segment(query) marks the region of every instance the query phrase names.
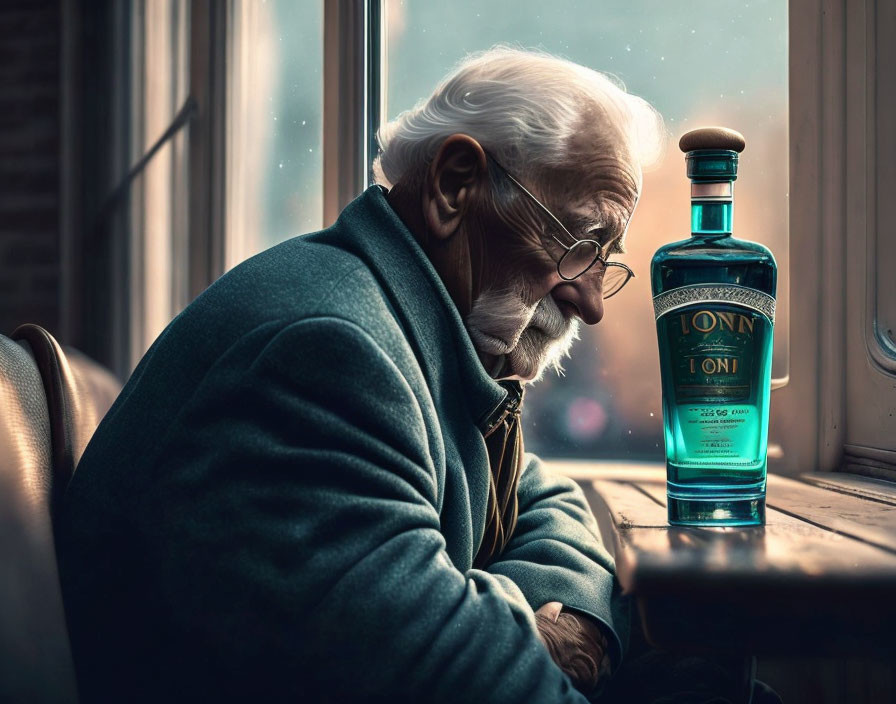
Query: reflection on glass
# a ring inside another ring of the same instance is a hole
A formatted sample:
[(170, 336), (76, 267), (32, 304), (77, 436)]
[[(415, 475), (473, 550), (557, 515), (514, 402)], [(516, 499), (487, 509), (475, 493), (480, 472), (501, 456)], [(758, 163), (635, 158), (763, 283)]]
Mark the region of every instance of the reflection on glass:
[(617, 75), (631, 92), (647, 99), (663, 114), (670, 134), (666, 158), (654, 171), (645, 174), (642, 200), (631, 224), (623, 260), (641, 274), (606, 304), (604, 320), (597, 327), (585, 328), (566, 365), (566, 378), (546, 377), (527, 394), (527, 448), (546, 456), (663, 460), (660, 382), (648, 272), (651, 254), (663, 243), (689, 236), (689, 187), (676, 144), (681, 132), (705, 124), (728, 124), (745, 134), (749, 147), (740, 158), (744, 184), (738, 183), (738, 227), (743, 237), (763, 243), (775, 253), (780, 269), (774, 376), (785, 376), (788, 353), (788, 269), (787, 4), (781, 0), (761, 0), (748, 3), (697, 0), (686, 4), (636, 0), (577, 1), (505, 0), (436, 3), (420, 0), (387, 1), (387, 117), (393, 117), (427, 95), (442, 76), (467, 52), (485, 49), (500, 42), (544, 49), (595, 69)]
[(226, 260), (228, 268), (259, 251), (295, 235), (318, 230), (322, 224), (322, 142), (323, 4), (318, 0), (235, 0), (231, 6), (230, 69), (228, 73), (227, 149)]

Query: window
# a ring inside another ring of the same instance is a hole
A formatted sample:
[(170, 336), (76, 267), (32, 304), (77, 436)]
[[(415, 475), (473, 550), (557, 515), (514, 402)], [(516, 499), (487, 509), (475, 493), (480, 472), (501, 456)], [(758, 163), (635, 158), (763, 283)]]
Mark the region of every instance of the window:
[[(125, 242), (127, 264), (116, 293), (126, 302), (127, 314), (116, 365), (128, 374), (169, 321), (218, 275), (249, 256), (291, 236), (322, 227), (322, 4), (316, 0), (233, 1), (226, 3), (190, 3), (185, 0), (158, 0), (117, 4), (127, 24), (129, 81), (117, 84), (130, 101), (127, 153), (131, 172), (119, 182), (130, 197)], [(187, 99), (199, 102), (197, 111)]]
[[(780, 274), (774, 372), (779, 388), (772, 396), (771, 439), (784, 453), (771, 467), (786, 473), (844, 468), (896, 479), (896, 448), (891, 437), (896, 410), (896, 290), (893, 283), (894, 239), (885, 235), (891, 219), (894, 141), (887, 120), (894, 106), (894, 84), (882, 67), (892, 64), (893, 47), (885, 41), (896, 29), (893, 4), (872, 0), (830, 4), (819, 0), (659, 3), (642, 0), (558, 0), (548, 7), (536, 0), (449, 4), (420, 0), (254, 1), (170, 0), (105, 4), (97, 15), (112, 63), (108, 91), (88, 107), (108, 118), (108, 127), (87, 111), (85, 144), (106, 147), (112, 187), (102, 178), (85, 178), (84, 238), (95, 237), (109, 251), (72, 265), (71, 280), (98, 282), (65, 315), (96, 355), (126, 373), (165, 322), (228, 267), (279, 240), (326, 225), (364, 186), (372, 135), (381, 120), (413, 105), (464, 53), (502, 42), (539, 47), (615, 75), (664, 114), (671, 137), (664, 163), (645, 177), (644, 198), (633, 221), (626, 260), (640, 275), (619, 298), (609, 301), (605, 320), (576, 344), (566, 379), (547, 378), (529, 393), (527, 444), (544, 456), (660, 460), (662, 451), (658, 366), (646, 266), (655, 247), (688, 234), (688, 185), (676, 137), (694, 125), (719, 122), (742, 130), (748, 138), (736, 194), (735, 234), (770, 245), (778, 259)], [(188, 131), (174, 133), (134, 176), (127, 219), (117, 196), (131, 181), (127, 171), (174, 118), (186, 95), (197, 104)], [(106, 310), (104, 285), (114, 290), (112, 311)]]
[(322, 194), (323, 4), (318, 0), (237, 0), (231, 3), (229, 18), (229, 56), (232, 63), (228, 76), (227, 105), (226, 229), (225, 266), (229, 268), (249, 256), (290, 237), (322, 228)]
[[(131, 189), (131, 236), (128, 267), (130, 289), (127, 294), (131, 302), (129, 358), (132, 367), (139, 361), (146, 349), (176, 314), (189, 302), (186, 268), (181, 265), (188, 257), (186, 196), (187, 178), (187, 136), (180, 130), (157, 151), (136, 176)], [(131, 8), (132, 36), (131, 49), (133, 118), (131, 128), (130, 163), (137, 164), (168, 129), (188, 95), (188, 4), (174, 0), (159, 0), (155, 2), (135, 3)]]
[(686, 4), (634, 0), (577, 1), (505, 0), (493, 2), (434, 3), (417, 0), (390, 0), (386, 5), (387, 115), (393, 117), (430, 93), (437, 81), (465, 54), (501, 42), (541, 48), (620, 78), (631, 92), (648, 100), (663, 114), (670, 134), (666, 157), (657, 169), (645, 174), (644, 190), (627, 239), (628, 254), (623, 258), (638, 275), (619, 296), (607, 301), (604, 320), (595, 328), (585, 328), (566, 365), (566, 378), (547, 377), (527, 392), (527, 447), (545, 456), (602, 457), (660, 460), (664, 458), (658, 358), (649, 281), (650, 256), (662, 244), (689, 236), (689, 183), (677, 141), (685, 130), (707, 124), (723, 124), (744, 132), (747, 142), (736, 187), (735, 235), (767, 244), (776, 255), (780, 273), (775, 344), (775, 377), (787, 377), (789, 319), (787, 4), (781, 0), (730, 3), (704, 0)]

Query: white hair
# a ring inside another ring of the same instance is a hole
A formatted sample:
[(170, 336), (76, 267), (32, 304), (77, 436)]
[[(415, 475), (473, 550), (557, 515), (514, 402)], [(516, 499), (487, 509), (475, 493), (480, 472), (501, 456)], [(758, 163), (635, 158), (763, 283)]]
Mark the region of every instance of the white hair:
[(473, 137), (504, 166), (522, 178), (536, 178), (554, 169), (569, 169), (582, 155), (582, 146), (573, 139), (589, 126), (588, 156), (626, 154), (635, 160), (635, 166), (646, 167), (658, 160), (665, 144), (665, 132), (660, 114), (643, 99), (627, 93), (618, 79), (546, 53), (501, 45), (467, 56), (439, 84), (432, 95), (380, 128), (378, 136), (381, 152), (373, 164), (375, 182), (390, 187), (406, 175), (431, 162), (444, 139), (459, 132)]

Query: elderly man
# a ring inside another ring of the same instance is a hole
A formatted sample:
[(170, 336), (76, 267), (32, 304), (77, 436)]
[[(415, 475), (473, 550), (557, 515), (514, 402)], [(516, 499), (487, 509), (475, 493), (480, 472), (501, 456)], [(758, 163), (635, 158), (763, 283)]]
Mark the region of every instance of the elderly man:
[(661, 125), (656, 112), (596, 72), (546, 55), (500, 48), (466, 59), (423, 104), (382, 128), (378, 182), (346, 208), (333, 228), (279, 245), (245, 262), (216, 282), (169, 325), (141, 362), (87, 449), (63, 504), (58, 527), (61, 573), (83, 701), (584, 702), (620, 663), (629, 623), (607, 554), (580, 490), (524, 453), (518, 425), (521, 385), (559, 363), (575, 336), (578, 321), (596, 325), (604, 315), (603, 300), (627, 282), (630, 271), (606, 259), (620, 248), (641, 188), (641, 156)]

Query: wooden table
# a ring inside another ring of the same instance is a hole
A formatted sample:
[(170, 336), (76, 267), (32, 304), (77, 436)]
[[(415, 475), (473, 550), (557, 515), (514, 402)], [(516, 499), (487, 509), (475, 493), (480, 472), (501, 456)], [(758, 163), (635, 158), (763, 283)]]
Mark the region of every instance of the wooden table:
[(794, 479), (771, 475), (768, 482), (766, 526), (739, 528), (697, 528), (671, 527), (667, 524), (664, 467), (653, 465), (599, 465), (581, 462), (553, 462), (553, 468), (579, 481), (598, 519), (603, 539), (615, 556), (619, 580), (625, 592), (635, 597), (646, 635), (654, 646), (671, 650), (774, 656), (789, 655), (896, 655), (896, 488), (885, 482), (850, 475), (810, 474)]

